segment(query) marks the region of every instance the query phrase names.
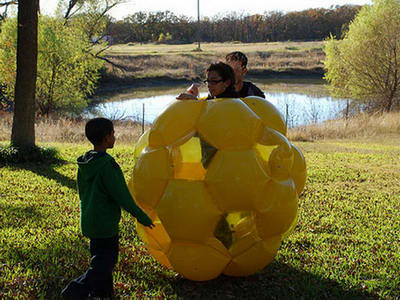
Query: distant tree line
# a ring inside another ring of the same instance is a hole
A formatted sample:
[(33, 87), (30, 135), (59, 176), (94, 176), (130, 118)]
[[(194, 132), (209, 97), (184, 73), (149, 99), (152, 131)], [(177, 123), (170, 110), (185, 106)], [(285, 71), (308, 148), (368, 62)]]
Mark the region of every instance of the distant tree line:
[[(340, 38), (347, 29), (349, 24), (353, 19), (362, 6), (355, 5), (334, 6), (328, 9), (321, 8), (285, 13), (278, 11), (265, 12), (261, 14), (251, 15), (240, 13), (232, 13), (203, 18), (200, 23), (201, 29), (201, 42), (220, 42), (237, 41), (245, 43), (254, 42), (269, 42), (293, 40), (320, 40), (332, 35)], [(190, 43), (196, 41), (197, 21), (185, 16), (178, 16), (168, 10), (163, 12), (137, 12), (120, 21), (110, 19), (106, 31), (112, 38), (114, 43), (145, 42), (178, 43)]]

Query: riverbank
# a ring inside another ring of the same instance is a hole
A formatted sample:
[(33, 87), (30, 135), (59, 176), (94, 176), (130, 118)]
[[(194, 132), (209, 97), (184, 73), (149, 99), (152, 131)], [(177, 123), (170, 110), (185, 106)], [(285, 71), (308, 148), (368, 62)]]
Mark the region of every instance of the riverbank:
[(175, 86), (203, 80), (205, 70), (212, 62), (223, 61), (226, 54), (233, 51), (242, 51), (248, 56), (248, 70), (247, 77), (252, 78), (307, 78), (322, 79), (324, 72), (322, 62), (325, 56), (323, 50), (324, 41), (313, 41), (311, 42), (285, 42), (244, 44), (240, 43), (202, 43), (202, 51), (197, 51), (197, 44), (171, 45), (147, 44), (143, 45), (137, 44), (115, 45), (110, 47), (106, 52), (106, 56), (109, 61), (105, 64), (96, 94), (120, 92), (127, 89), (145, 87)]
[[(171, 87), (171, 88), (184, 85), (189, 85), (194, 82), (200, 82), (202, 77), (186, 78), (183, 75), (183, 78), (170, 76), (162, 76), (138, 78), (131, 76), (119, 76), (112, 73), (103, 72), (97, 89), (96, 88), (95, 97), (105, 93), (110, 94), (119, 93), (130, 89), (137, 88)], [(281, 71), (271, 70), (252, 70), (247, 73), (246, 80), (252, 81), (256, 80), (274, 79), (283, 80), (287, 79), (291, 80), (302, 79), (307, 79), (322, 80), (324, 73), (323, 69), (319, 67), (312, 69), (303, 69), (289, 68)]]

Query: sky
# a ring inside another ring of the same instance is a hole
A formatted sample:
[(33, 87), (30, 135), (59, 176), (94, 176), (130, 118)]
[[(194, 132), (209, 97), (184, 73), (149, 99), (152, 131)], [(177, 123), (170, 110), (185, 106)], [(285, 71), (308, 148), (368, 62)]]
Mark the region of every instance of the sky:
[[(299, 11), (311, 8), (328, 8), (333, 5), (338, 5), (353, 4), (358, 5), (371, 4), (372, 0), (281, 0), (244, 0), (240, 1), (236, 0), (200, 0), (200, 17), (210, 17), (219, 14), (224, 14), (228, 12), (233, 12), (249, 14), (262, 13), (265, 11), (274, 11), (276, 10), (285, 12), (292, 11)], [(125, 0), (126, 3), (118, 5), (110, 11), (111, 16), (117, 19), (122, 19), (126, 16), (139, 11), (164, 11), (168, 10), (179, 16), (184, 15), (197, 19), (197, 0)], [(56, 0), (40, 0), (41, 11), (45, 14), (51, 14), (54, 10), (58, 1)]]

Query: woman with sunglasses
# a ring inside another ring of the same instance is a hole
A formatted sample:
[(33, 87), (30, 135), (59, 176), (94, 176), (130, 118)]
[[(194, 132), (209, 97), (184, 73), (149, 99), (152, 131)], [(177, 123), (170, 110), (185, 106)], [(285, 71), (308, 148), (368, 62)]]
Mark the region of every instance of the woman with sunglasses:
[[(209, 100), (217, 98), (238, 98), (238, 93), (234, 90), (235, 78), (234, 72), (232, 68), (228, 65), (222, 62), (218, 62), (210, 65), (206, 71), (207, 79), (203, 81), (207, 85), (209, 93), (207, 97), (199, 100)], [(204, 168), (207, 168), (217, 151), (217, 149), (200, 138), (201, 149), (202, 153), (202, 163)], [(181, 100), (197, 100), (199, 95), (197, 84), (193, 84), (185, 93), (181, 93), (176, 99)]]
[[(207, 85), (209, 94), (206, 100), (217, 98), (238, 98), (238, 94), (234, 91), (235, 77), (234, 72), (232, 68), (228, 65), (222, 62), (217, 62), (219, 63), (214, 63), (209, 66), (206, 71), (207, 79), (203, 81)], [(197, 85), (193, 84), (185, 93), (181, 93), (176, 99), (181, 100), (194, 100), (198, 99), (199, 94)]]

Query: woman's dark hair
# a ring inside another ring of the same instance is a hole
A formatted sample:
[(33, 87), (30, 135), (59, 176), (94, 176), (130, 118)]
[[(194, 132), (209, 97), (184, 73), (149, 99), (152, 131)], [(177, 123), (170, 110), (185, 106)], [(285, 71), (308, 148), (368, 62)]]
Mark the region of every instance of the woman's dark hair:
[(221, 77), (223, 81), (231, 80), (231, 83), (229, 87), (227, 88), (233, 88), (235, 83), (235, 77), (233, 69), (228, 65), (222, 62), (217, 62), (219, 63), (214, 63), (209, 66), (206, 71), (206, 73), (213, 71), (217, 72)]
[(104, 139), (104, 137), (111, 133), (114, 129), (112, 121), (108, 119), (104, 118), (95, 118), (90, 120), (86, 123), (85, 130), (85, 134), (88, 139), (93, 145), (97, 145), (102, 143)]

